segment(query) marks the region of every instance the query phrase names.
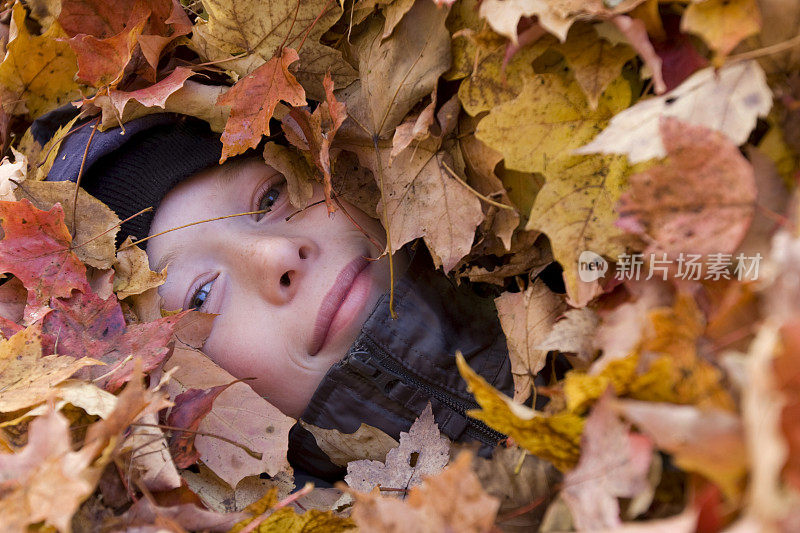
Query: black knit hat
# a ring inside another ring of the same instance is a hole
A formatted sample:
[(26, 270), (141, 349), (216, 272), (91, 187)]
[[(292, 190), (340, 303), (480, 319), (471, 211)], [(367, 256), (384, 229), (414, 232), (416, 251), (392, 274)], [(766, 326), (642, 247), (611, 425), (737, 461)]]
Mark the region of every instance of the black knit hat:
[[(124, 130), (119, 127), (95, 132), (87, 153), (86, 148), (92, 129), (92, 124), (87, 124), (65, 138), (46, 181), (76, 181), (86, 151), (86, 155), (81, 185), (86, 191), (106, 204), (123, 220), (151, 205), (153, 210), (138, 216), (123, 224), (117, 238), (119, 243), (129, 235), (141, 239), (147, 236), (157, 207), (170, 189), (183, 180), (218, 163), (222, 147), (219, 134), (212, 132), (206, 122), (191, 117), (167, 113), (159, 113), (132, 120), (124, 125)], [(68, 118), (63, 115), (71, 110), (63, 108), (37, 119), (32, 128), (33, 137), (42, 145), (48, 141), (59, 125), (64, 124)]]

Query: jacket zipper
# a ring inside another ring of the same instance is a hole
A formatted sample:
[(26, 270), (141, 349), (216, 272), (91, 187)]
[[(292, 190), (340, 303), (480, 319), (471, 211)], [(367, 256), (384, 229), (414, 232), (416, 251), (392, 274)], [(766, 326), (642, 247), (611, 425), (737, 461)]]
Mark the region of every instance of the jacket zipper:
[(362, 338), (351, 350), (349, 356), (342, 361), (355, 368), (358, 373), (382, 387), (393, 379), (381, 379), (375, 375), (374, 370), (401, 381), (407, 385), (420, 390), (448, 407), (463, 416), (469, 425), (466, 429), (467, 435), (485, 444), (494, 445), (507, 436), (491, 428), (481, 421), (466, 415), (467, 410), (481, 407), (477, 403), (464, 401), (441, 388), (421, 380), (387, 356), (383, 354), (381, 349), (371, 340)]

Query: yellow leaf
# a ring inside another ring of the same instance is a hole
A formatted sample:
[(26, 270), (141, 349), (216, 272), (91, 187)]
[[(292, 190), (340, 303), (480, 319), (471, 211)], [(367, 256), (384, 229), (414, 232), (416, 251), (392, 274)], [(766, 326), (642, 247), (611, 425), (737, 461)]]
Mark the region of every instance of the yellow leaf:
[(461, 354), (457, 352), (456, 359), (460, 374), (467, 382), (469, 391), (472, 392), (481, 409), (468, 411), (468, 415), (484, 422), (494, 429), (512, 437), (517, 444), (535, 455), (550, 461), (561, 470), (568, 470), (576, 464), (580, 454), (580, 440), (585, 419), (571, 412), (558, 413), (553, 415), (545, 415), (514, 402), (491, 386), (480, 376), (470, 368)]
[[(299, 515), (292, 507), (283, 507), (273, 512), (254, 529), (254, 533), (335, 533), (355, 529), (355, 523), (349, 518), (343, 518), (336, 515), (331, 511), (311, 510)], [(265, 497), (248, 507), (247, 510), (252, 510), (263, 507), (265, 511), (276, 504), (275, 493), (277, 489), (273, 488)], [(228, 533), (237, 533), (243, 529), (256, 518), (250, 518), (238, 523)]]
[(562, 265), (568, 295), (573, 305), (583, 306), (596, 295), (596, 283), (582, 282), (578, 276), (578, 258), (583, 251), (588, 250), (614, 259), (625, 250), (622, 231), (614, 225), (617, 217), (614, 207), (627, 183), (629, 169), (623, 157), (585, 157), (572, 157), (560, 166), (559, 172), (548, 178), (535, 200), (526, 229), (536, 229), (545, 233), (550, 240), (554, 257)]
[(547, 177), (554, 176), (562, 164), (572, 157), (572, 151), (585, 144), (601, 131), (615, 113), (630, 105), (631, 93), (629, 84), (623, 78), (617, 78), (613, 81), (600, 99), (596, 109), (591, 109), (578, 83), (555, 74), (540, 74), (528, 79), (518, 97), (497, 106), (477, 125), (476, 136), (491, 147), (504, 154), (506, 168), (527, 172), (541, 172)]
[(707, 0), (699, 3), (690, 3), (681, 19), (681, 31), (699, 35), (718, 56), (726, 56), (742, 40), (761, 31), (761, 17), (756, 0)]
[(120, 300), (133, 295), (140, 294), (148, 290), (161, 285), (166, 281), (167, 273), (167, 266), (160, 272), (155, 272), (150, 270), (146, 253), (140, 247), (131, 245), (131, 239), (129, 236), (122, 245), (116, 257), (117, 261), (114, 265), (115, 274), (114, 279), (114, 290)]
[(567, 41), (559, 46), (558, 50), (563, 54), (567, 63), (572, 70), (578, 83), (584, 92), (592, 109), (597, 107), (599, 98), (608, 85), (621, 74), (624, 64), (636, 56), (635, 50), (631, 47), (624, 44), (615, 44), (599, 37), (594, 27), (588, 24), (577, 24), (571, 28)]
[(79, 86), (73, 79), (77, 69), (77, 58), (66, 40), (57, 40), (67, 36), (55, 21), (46, 32), (40, 36), (32, 35), (27, 30), (25, 8), (18, 2), (14, 5), (12, 13), (11, 39), (8, 44), (6, 57), (0, 65), (0, 84), (2, 88), (3, 107), (7, 113), (14, 115), (28, 114), (31, 118), (35, 118), (79, 96)]

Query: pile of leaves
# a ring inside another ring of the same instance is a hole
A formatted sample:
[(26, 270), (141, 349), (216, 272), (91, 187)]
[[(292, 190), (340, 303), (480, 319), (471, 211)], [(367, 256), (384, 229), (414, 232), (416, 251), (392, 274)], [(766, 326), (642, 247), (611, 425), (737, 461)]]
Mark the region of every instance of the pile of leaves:
[[(800, 250), (797, 179), (800, 150), (800, 3), (775, 0), (275, 0), (18, 0), (2, 5), (0, 38), (5, 52), (0, 68), (0, 139), (5, 157), (0, 168), (0, 268), (5, 275), (0, 292), (0, 530), (394, 531), (748, 531), (800, 530)], [(307, 207), (313, 181), (324, 184), (327, 209), (336, 217), (340, 197), (382, 220), (390, 253), (418, 239), (446, 274), (493, 296), (508, 343), (515, 386), (513, 399), (492, 388), (454, 354), (480, 409), (469, 414), (508, 436), (489, 461), (441, 436), (429, 409), (399, 441), (367, 425), (350, 435), (308, 426), (324, 451), (349, 474), (336, 488), (296, 487), (286, 456), (289, 429), (296, 423), (201, 354), (214, 316), (162, 309), (157, 291), (167, 272), (151, 272), (143, 250), (129, 242), (115, 246), (119, 218), (73, 183), (43, 183), (63, 141), (78, 126), (103, 130), (163, 110), (197, 116), (223, 135), (223, 160), (259, 146), (264, 137), (280, 133), (287, 141), (264, 144), (264, 158), (287, 177), (292, 204)], [(66, 123), (46, 146), (39, 146), (28, 129), (34, 119), (71, 101), (88, 121)]]

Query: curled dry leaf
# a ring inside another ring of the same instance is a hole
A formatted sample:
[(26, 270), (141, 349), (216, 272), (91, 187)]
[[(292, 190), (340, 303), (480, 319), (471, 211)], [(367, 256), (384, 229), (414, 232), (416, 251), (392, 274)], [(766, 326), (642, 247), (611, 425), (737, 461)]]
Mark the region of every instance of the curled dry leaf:
[(312, 434), (321, 450), (326, 453), (333, 463), (339, 466), (347, 466), (348, 463), (359, 460), (385, 461), (388, 452), (400, 445), (397, 441), (382, 431), (372, 426), (362, 423), (354, 433), (350, 434), (343, 433), (335, 429), (330, 430), (317, 427), (300, 420), (300, 425)]
[(724, 133), (735, 145), (743, 144), (756, 124), (757, 118), (768, 113), (772, 105), (772, 91), (767, 87), (764, 71), (754, 60), (726, 65), (717, 72), (712, 68), (704, 69), (694, 74), (673, 90), (661, 96), (644, 100), (615, 115), (607, 128), (589, 143), (574, 151), (579, 154), (600, 153), (617, 153), (627, 155), (632, 163), (667, 156), (667, 151), (659, 134), (662, 117), (674, 117), (686, 123), (704, 127)]
[[(37, 209), (50, 210), (56, 203), (60, 203), (66, 214), (65, 219), (66, 226), (71, 235), (74, 244), (71, 248), (79, 259), (89, 265), (99, 269), (109, 269), (114, 262), (115, 250), (115, 238), (120, 220), (114, 212), (100, 201), (90, 195), (84, 189), (79, 188), (77, 198), (77, 207), (75, 207), (75, 184), (67, 181), (52, 182), (36, 181), (29, 181), (15, 191), (17, 199), (28, 199)], [(73, 209), (75, 215), (73, 228)]]
[(125, 116), (125, 112), (126, 106), (130, 100), (134, 100), (138, 102), (146, 108), (157, 107), (164, 109), (168, 98), (179, 89), (183, 87), (186, 80), (193, 75), (193, 71), (185, 67), (177, 67), (168, 76), (151, 86), (133, 91), (123, 91), (115, 89), (108, 90), (108, 97), (111, 103), (116, 110), (118, 118)]
[(548, 335), (557, 319), (566, 308), (563, 299), (549, 289), (542, 280), (538, 279), (524, 291), (515, 293), (507, 292), (495, 299), (499, 319), (507, 340), (511, 362), (511, 369), (514, 380), (514, 401), (522, 403), (530, 396), (534, 376), (544, 367), (548, 349), (536, 348)]
[(642, 236), (648, 244), (644, 254), (654, 253), (661, 259), (663, 253), (673, 260), (681, 253), (709, 254), (714, 253), (732, 253), (743, 239), (752, 219), (755, 207), (756, 189), (753, 168), (733, 143), (720, 133), (701, 126), (688, 124), (673, 118), (665, 118), (660, 127), (662, 141), (669, 157), (666, 161), (630, 177), (630, 190), (621, 195), (618, 208), (620, 215), (617, 225), (625, 230)]
[(399, 446), (389, 451), (384, 462), (372, 460), (361, 460), (349, 462), (344, 481), (355, 491), (368, 492), (379, 485), (383, 489), (401, 489), (396, 495), (402, 497), (404, 493), (402, 491), (420, 484), (424, 476), (432, 476), (440, 473), (449, 460), (450, 441), (440, 434), (438, 427), (434, 420), (432, 409), (430, 403), (407, 432), (401, 432)]
[(114, 291), (119, 299), (124, 299), (130, 296), (139, 294), (162, 285), (166, 281), (167, 266), (160, 272), (155, 272), (150, 270), (146, 253), (140, 247), (131, 245), (131, 239), (129, 236), (122, 245), (117, 253), (114, 265)]
[(313, 195), (313, 179), (312, 170), (305, 158), (300, 154), (291, 149), (273, 142), (266, 142), (264, 148), (263, 157), (266, 162), (285, 176), (290, 203), (297, 209), (305, 208)]
[(513, 438), (518, 445), (536, 455), (551, 462), (562, 471), (571, 468), (577, 461), (580, 451), (580, 439), (583, 429), (584, 419), (573, 413), (567, 412), (545, 415), (515, 402), (495, 389), (469, 367), (461, 354), (457, 352), (456, 359), (459, 371), (481, 408), (468, 411), (468, 415), (484, 422), (492, 428)]
[(14, 192), (17, 186), (14, 182), (19, 183), (26, 179), (28, 163), (27, 158), (13, 147), (11, 149), (14, 162), (12, 163), (8, 156), (4, 157), (0, 165), (0, 200), (7, 201), (12, 201), (16, 200)]
[(545, 338), (534, 347), (540, 350), (554, 350), (576, 354), (581, 361), (587, 364), (591, 362), (594, 350), (593, 345), (594, 334), (598, 324), (598, 318), (595, 312), (587, 308), (567, 310), (562, 319), (555, 323)]

